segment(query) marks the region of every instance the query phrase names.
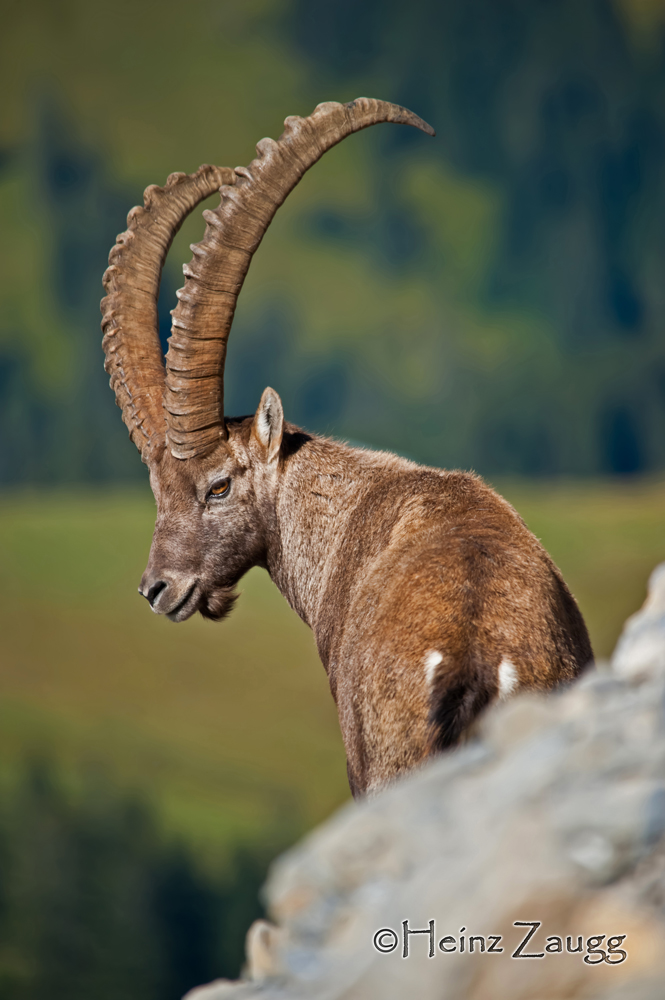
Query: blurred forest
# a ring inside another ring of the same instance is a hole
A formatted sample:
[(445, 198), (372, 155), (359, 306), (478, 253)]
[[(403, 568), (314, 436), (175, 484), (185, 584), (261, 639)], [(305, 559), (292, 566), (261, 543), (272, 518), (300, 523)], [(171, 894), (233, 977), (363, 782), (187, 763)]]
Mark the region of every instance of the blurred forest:
[[(217, 0), (154, 4), (119, 1), (112, 8), (80, 0), (5, 1), (2, 40), (0, 223), (3, 235), (0, 337), (0, 482), (102, 481), (143, 475), (117, 415), (101, 364), (98, 304), (107, 252), (144, 186), (202, 162), (248, 163), (258, 137), (279, 134), (285, 113), (308, 114), (320, 99), (347, 100), (363, 92), (405, 104), (435, 125), (436, 140), (396, 126), (355, 137), (327, 156), (281, 211), (250, 271), (229, 349), (228, 412), (252, 412), (266, 383), (281, 391), (289, 418), (310, 428), (397, 450), (438, 465), (473, 467), (485, 474), (631, 474), (665, 467), (665, 6), (652, 0), (417, 0), (406, 6), (393, 0), (248, 0), (240, 6)], [(170, 256), (160, 298), (164, 340), (188, 245), (203, 232), (198, 213)]]
[[(374, 96), (406, 105), (437, 128), (435, 140), (396, 125), (369, 130), (333, 149), (299, 185), (275, 219), (251, 267), (230, 338), (226, 380), (228, 414), (251, 413), (268, 383), (282, 394), (287, 418), (306, 427), (448, 467), (474, 468), (498, 484), (551, 552), (578, 598), (599, 656), (609, 656), (624, 617), (640, 605), (648, 572), (665, 551), (661, 474), (665, 459), (665, 0), (187, 0), (113, 0), (0, 0), (0, 793), (0, 997), (10, 999), (174, 1000), (195, 983), (239, 972), (245, 929), (261, 909), (256, 893), (270, 856), (349, 797), (336, 715), (310, 634), (259, 570), (248, 574), (236, 612), (222, 627), (195, 619), (175, 628), (149, 613), (134, 591), (147, 555), (154, 512), (144, 468), (126, 435), (103, 369), (99, 306), (108, 252), (145, 187), (208, 162), (232, 166), (251, 161), (258, 138), (279, 135), (286, 114), (308, 115), (319, 101)], [(182, 266), (204, 229), (198, 210), (176, 238), (160, 287), (160, 333), (165, 347)]]
[(0, 994), (4, 1000), (91, 1000), (177, 1000), (193, 985), (221, 976), (237, 977), (244, 952), (244, 929), (262, 913), (256, 894), (265, 876), (266, 857), (238, 850), (226, 880), (203, 878), (186, 851), (165, 843), (151, 814), (139, 799), (119, 795), (102, 775), (89, 771), (77, 793), (62, 787), (46, 763), (32, 761), (12, 795), (5, 795), (0, 812)]

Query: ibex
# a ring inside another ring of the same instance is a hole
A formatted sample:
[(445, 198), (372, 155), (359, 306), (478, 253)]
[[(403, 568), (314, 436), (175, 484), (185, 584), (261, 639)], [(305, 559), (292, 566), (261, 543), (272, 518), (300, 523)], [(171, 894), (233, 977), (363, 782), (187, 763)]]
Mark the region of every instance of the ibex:
[[(157, 518), (148, 564), (139, 589), (154, 611), (180, 623), (196, 612), (219, 621), (232, 609), (237, 581), (253, 566), (264, 567), (291, 606), (312, 629), (339, 713), (351, 790), (355, 796), (374, 790), (433, 754), (457, 744), (484, 707), (523, 688), (548, 689), (572, 680), (593, 658), (583, 618), (557, 567), (512, 507), (473, 473), (426, 468), (392, 454), (370, 451), (311, 434), (285, 422), (279, 395), (266, 387), (254, 416), (224, 417), (223, 378), (227, 342), (237, 299), (252, 257), (279, 205), (313, 163), (345, 136), (378, 122), (408, 123), (433, 136), (434, 130), (410, 111), (386, 102), (362, 98), (346, 104), (321, 103), (309, 118), (289, 117), (280, 140), (261, 139), (251, 165), (232, 169), (204, 165), (193, 175), (171, 174), (164, 188), (150, 186), (110, 253), (102, 307), (106, 368), (126, 425), (147, 466), (157, 505)], [(207, 226), (179, 290), (165, 366), (158, 335), (157, 297), (163, 263), (177, 229), (195, 206), (219, 189), (220, 207), (203, 213)]]

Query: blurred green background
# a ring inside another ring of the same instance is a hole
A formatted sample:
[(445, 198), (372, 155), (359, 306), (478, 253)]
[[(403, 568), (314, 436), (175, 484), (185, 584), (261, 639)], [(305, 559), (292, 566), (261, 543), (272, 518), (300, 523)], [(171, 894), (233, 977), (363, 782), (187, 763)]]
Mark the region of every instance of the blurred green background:
[[(653, 0), (246, 0), (132, 1), (2, 0), (0, 43), (0, 651), (0, 996), (13, 1000), (43, 997), (171, 1000), (199, 981), (238, 972), (245, 929), (260, 909), (255, 892), (270, 857), (349, 798), (336, 716), (311, 635), (260, 570), (248, 574), (237, 610), (222, 626), (195, 619), (177, 627), (151, 615), (135, 591), (146, 560), (155, 511), (144, 470), (120, 420), (102, 365), (99, 302), (107, 253), (145, 186), (202, 163), (247, 164), (260, 137), (279, 135), (285, 114), (308, 114), (319, 101), (370, 95), (407, 105), (436, 126), (436, 140), (400, 127), (380, 127), (351, 138), (325, 156), (278, 213), (250, 270), (230, 341), (226, 381), (228, 413), (251, 413), (267, 383), (281, 393), (288, 418), (310, 429), (390, 449), (439, 466), (474, 468), (506, 494), (552, 553), (581, 603), (598, 655), (609, 656), (624, 618), (643, 601), (648, 572), (665, 554), (665, 1)], [(189, 245), (203, 233), (198, 210), (174, 242), (159, 294), (163, 342)]]

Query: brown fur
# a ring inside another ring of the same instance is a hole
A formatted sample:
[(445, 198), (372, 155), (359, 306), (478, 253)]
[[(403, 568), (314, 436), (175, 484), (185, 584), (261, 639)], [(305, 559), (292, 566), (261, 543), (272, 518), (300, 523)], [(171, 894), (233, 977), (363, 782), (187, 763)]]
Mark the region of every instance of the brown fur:
[[(280, 397), (268, 388), (254, 417), (228, 422), (228, 439), (205, 457), (178, 460), (166, 450), (150, 470), (158, 511), (150, 559), (140, 587), (155, 611), (182, 621), (196, 611), (218, 620), (231, 610), (236, 582), (252, 565), (264, 566), (289, 603), (312, 630), (337, 705), (353, 795), (374, 790), (434, 753), (455, 744), (499, 690), (499, 664), (506, 657), (516, 669), (520, 687), (547, 690), (574, 679), (593, 657), (584, 621), (556, 566), (513, 508), (474, 474), (425, 468), (393, 455), (352, 448), (284, 425)], [(232, 483), (223, 499), (207, 497), (210, 485), (223, 477)], [(429, 684), (424, 659), (433, 650), (442, 656)]]

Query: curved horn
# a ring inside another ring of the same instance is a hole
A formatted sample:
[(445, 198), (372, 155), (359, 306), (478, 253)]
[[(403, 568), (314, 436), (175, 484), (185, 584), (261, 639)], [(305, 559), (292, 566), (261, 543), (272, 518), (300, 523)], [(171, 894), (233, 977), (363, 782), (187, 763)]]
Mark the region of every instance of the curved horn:
[(230, 169), (204, 165), (194, 174), (174, 173), (169, 176), (164, 188), (152, 185), (144, 192), (144, 207), (137, 206), (128, 213), (128, 230), (119, 235), (109, 255), (109, 266), (102, 279), (108, 295), (101, 301), (103, 338), (102, 345), (106, 355), (105, 367), (131, 437), (147, 465), (163, 448), (166, 438), (163, 406), (164, 366), (158, 331), (157, 298), (163, 264), (174, 237), (186, 216), (204, 199), (210, 196), (223, 184), (233, 183), (234, 173)]
[(309, 118), (288, 117), (280, 140), (264, 139), (257, 144), (257, 157), (247, 168), (239, 167), (221, 189), (222, 202), (217, 209), (203, 212), (207, 225), (203, 241), (191, 247), (195, 258), (183, 269), (186, 277), (184, 288), (179, 291), (167, 356), (164, 401), (166, 412), (168, 445), (174, 457), (184, 459), (207, 452), (226, 434), (223, 405), (223, 376), (227, 341), (239, 293), (252, 257), (277, 209), (310, 166), (329, 149), (351, 133), (380, 122), (408, 123), (434, 136), (434, 129), (405, 108), (377, 100), (360, 98), (345, 105), (333, 102), (320, 104)]

